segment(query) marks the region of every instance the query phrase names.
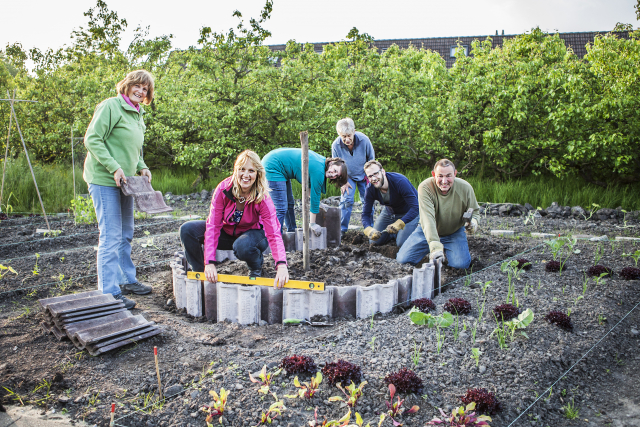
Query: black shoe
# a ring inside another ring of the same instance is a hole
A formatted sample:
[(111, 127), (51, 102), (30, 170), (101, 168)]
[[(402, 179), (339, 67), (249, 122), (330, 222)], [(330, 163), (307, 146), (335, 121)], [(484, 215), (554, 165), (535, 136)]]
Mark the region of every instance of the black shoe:
[(118, 295), (113, 297), (117, 300), (121, 300), (124, 304), (125, 308), (129, 310), (134, 308), (135, 307), (137, 303), (134, 301), (125, 297), (121, 294)]
[(136, 283), (126, 284), (120, 286), (123, 295), (127, 295), (133, 293), (139, 295), (144, 295), (148, 294), (152, 292), (152, 286), (142, 284), (138, 282), (134, 282)]
[(262, 271), (261, 267), (260, 269), (255, 270), (251, 270), (249, 273), (249, 277), (261, 277)]

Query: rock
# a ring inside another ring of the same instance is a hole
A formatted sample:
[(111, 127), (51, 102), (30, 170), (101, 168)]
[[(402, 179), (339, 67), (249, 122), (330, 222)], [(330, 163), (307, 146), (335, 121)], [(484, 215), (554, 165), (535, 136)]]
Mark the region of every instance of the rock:
[(58, 397), (58, 402), (65, 404), (69, 402), (70, 398), (64, 395)]
[(220, 379), (223, 377), (223, 374), (219, 373), (215, 374), (214, 374), (212, 378), (215, 380)]
[(197, 412), (194, 412), (189, 415), (193, 418), (197, 418), (198, 414)]
[(190, 393), (191, 398), (194, 399), (198, 397), (200, 393), (200, 391), (199, 390), (195, 390)]
[(209, 198), (209, 192), (206, 190), (202, 190), (200, 193), (200, 198), (203, 200), (205, 200)]
[(525, 203), (524, 206), (528, 211), (531, 211), (535, 209), (531, 204), (527, 203)]
[(183, 347), (179, 346), (177, 349), (178, 352), (182, 352), (184, 351)]
[(633, 328), (632, 327), (631, 331), (630, 331), (633, 336), (637, 336), (639, 335), (639, 331), (637, 329)]
[(268, 324), (268, 322), (264, 320), (260, 320), (259, 322), (259, 326), (267, 326)]
[(588, 240), (593, 241), (607, 241), (608, 239), (609, 238), (605, 235), (601, 235), (603, 236), (593, 237)]
[(170, 397), (176, 395), (182, 394), (184, 390), (183, 386), (177, 384), (177, 385), (170, 386), (170, 387), (165, 390), (165, 396)]
[(478, 371), (480, 374), (484, 374), (485, 373), (487, 368), (485, 367), (487, 366), (481, 365), (478, 367)]
[(541, 217), (544, 217), (548, 215), (548, 212), (544, 209), (538, 209), (536, 212), (540, 214)]
[(235, 386), (235, 390), (242, 390), (244, 389), (243, 385), (239, 384), (241, 383), (236, 383)]
[(586, 211), (580, 206), (575, 206), (571, 208), (571, 213), (573, 216), (580, 217), (586, 216)]
[(173, 305), (173, 301), (172, 299), (168, 299), (166, 304), (167, 306), (171, 306)]
[(504, 204), (499, 207), (498, 210), (500, 216), (507, 216), (511, 210), (512, 209), (512, 205), (510, 204)]

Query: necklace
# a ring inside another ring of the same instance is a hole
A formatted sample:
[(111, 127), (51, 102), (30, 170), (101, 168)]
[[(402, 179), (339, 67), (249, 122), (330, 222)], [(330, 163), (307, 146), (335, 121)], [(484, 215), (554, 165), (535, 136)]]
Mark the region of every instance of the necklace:
[(244, 203), (246, 200), (246, 198), (242, 196), (241, 195), (238, 199), (239, 204), (240, 203)]

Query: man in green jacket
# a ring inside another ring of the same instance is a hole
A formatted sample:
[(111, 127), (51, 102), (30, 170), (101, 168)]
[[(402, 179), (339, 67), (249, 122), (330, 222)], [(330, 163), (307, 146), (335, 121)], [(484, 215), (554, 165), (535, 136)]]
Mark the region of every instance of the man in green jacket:
[[(442, 159), (436, 163), (432, 172), (432, 176), (421, 183), (418, 188), (418, 196), (420, 224), (404, 243), (397, 255), (398, 262), (403, 263), (418, 264), (428, 253), (432, 261), (438, 260), (447, 261), (449, 266), (455, 268), (468, 268), (471, 262), (466, 233), (473, 234), (478, 230), (479, 206), (476, 200), (474, 191), (470, 184), (464, 180), (456, 177), (457, 171), (454, 164), (449, 159)], [(462, 216), (469, 208), (473, 209), (473, 217), (467, 227)]]

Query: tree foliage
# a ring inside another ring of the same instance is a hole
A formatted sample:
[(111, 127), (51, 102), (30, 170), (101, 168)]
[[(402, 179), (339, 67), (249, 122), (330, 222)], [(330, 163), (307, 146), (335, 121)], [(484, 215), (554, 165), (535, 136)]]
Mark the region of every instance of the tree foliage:
[[(640, 32), (629, 32), (629, 39), (606, 33), (596, 38), (584, 59), (579, 59), (557, 34), (548, 34), (536, 28), (493, 49), (490, 38), (473, 42), (469, 57), (459, 47), (455, 66), (448, 70), (440, 54), (415, 46), (403, 50), (393, 45), (382, 53), (373, 46), (373, 38), (354, 27), (343, 42), (326, 45), (322, 53), (291, 40), (283, 51), (273, 51), (263, 43), (271, 35), (265, 26), (273, 10), (272, 0), (268, 0), (259, 17), (246, 22), (239, 11), (234, 12), (239, 24), (223, 33), (202, 27), (196, 46), (186, 50), (171, 50), (171, 35), (149, 39), (148, 28), (137, 27), (133, 41), (124, 49), (120, 42), (128, 23), (101, 0), (84, 14), (89, 23), (73, 31), (73, 44), (60, 50), (25, 50), (18, 44), (8, 45), (0, 57), (0, 90), (17, 88), (20, 98), (39, 100), (37, 104), (16, 106), (30, 150), (41, 162), (62, 161), (70, 156), (69, 135), (83, 135), (97, 103), (115, 94), (115, 84), (134, 68), (146, 68), (156, 76), (156, 97), (146, 114), (145, 158), (150, 165), (188, 165), (206, 173), (212, 168), (229, 169), (237, 153), (249, 147), (262, 155), (280, 146), (298, 146), (300, 130), (308, 130), (312, 150), (329, 156), (337, 119), (348, 116), (372, 139), (378, 158), (390, 166), (406, 168), (431, 167), (438, 158), (451, 158), (463, 172), (504, 179), (535, 174), (578, 175), (594, 183), (638, 181), (640, 142)], [(7, 108), (0, 107), (0, 117), (5, 129), (8, 122)], [(25, 69), (29, 60), (34, 69)]]

